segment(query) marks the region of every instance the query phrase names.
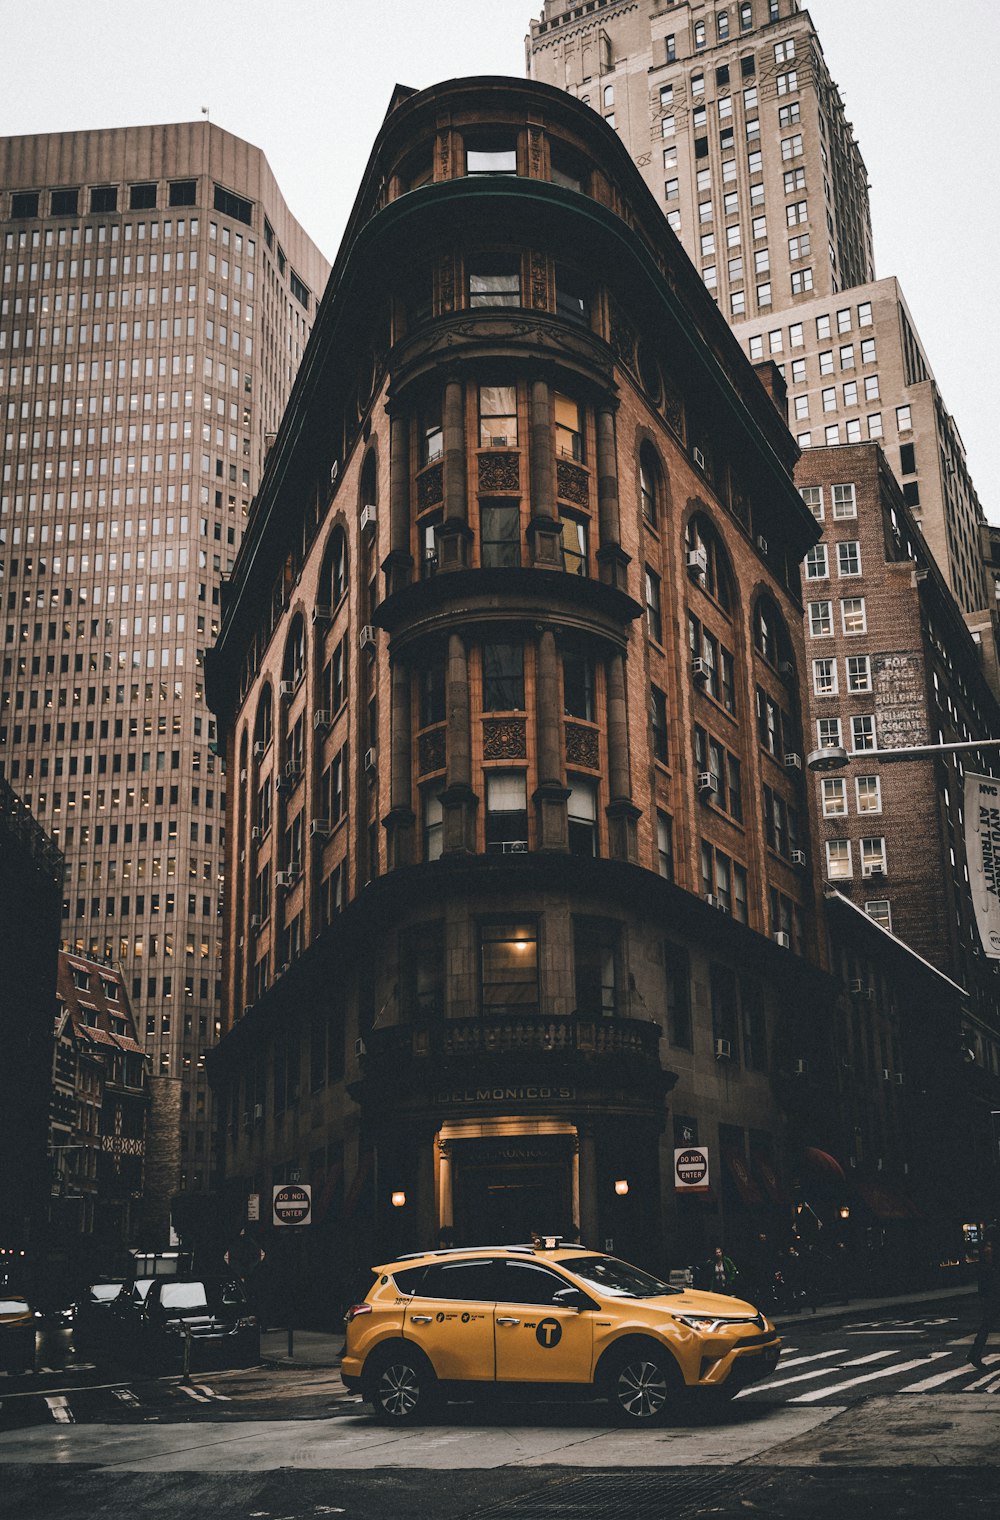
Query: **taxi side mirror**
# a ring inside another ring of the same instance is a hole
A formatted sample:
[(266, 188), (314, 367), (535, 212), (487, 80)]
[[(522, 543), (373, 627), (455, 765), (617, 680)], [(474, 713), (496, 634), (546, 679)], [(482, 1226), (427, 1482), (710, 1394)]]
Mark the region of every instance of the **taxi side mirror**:
[(595, 1307), (588, 1295), (580, 1289), (572, 1286), (568, 1286), (554, 1292), (552, 1301), (554, 1306), (562, 1307), (579, 1311), (590, 1309)]

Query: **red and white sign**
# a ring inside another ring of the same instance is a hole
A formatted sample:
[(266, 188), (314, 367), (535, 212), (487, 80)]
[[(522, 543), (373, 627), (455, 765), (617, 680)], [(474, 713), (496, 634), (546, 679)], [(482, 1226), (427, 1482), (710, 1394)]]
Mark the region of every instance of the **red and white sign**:
[(285, 1184), (274, 1186), (272, 1203), (273, 1225), (278, 1226), (301, 1226), (311, 1223), (311, 1184)]
[(690, 1146), (674, 1150), (675, 1191), (684, 1194), (708, 1192), (710, 1184), (709, 1175), (709, 1147)]

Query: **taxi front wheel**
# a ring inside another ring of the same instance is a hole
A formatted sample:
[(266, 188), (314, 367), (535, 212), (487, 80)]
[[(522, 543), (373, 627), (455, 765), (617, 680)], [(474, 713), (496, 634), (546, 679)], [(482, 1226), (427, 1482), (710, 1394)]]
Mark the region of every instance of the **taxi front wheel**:
[(392, 1425), (410, 1424), (428, 1418), (439, 1404), (439, 1390), (434, 1374), (424, 1359), (404, 1347), (387, 1349), (379, 1355), (365, 1376), (365, 1397), (372, 1406), (376, 1417), (380, 1422)]
[(680, 1391), (680, 1380), (676, 1366), (669, 1354), (650, 1345), (638, 1344), (620, 1353), (609, 1365), (604, 1381), (605, 1390), (616, 1422), (629, 1427), (650, 1426), (664, 1423), (677, 1404)]

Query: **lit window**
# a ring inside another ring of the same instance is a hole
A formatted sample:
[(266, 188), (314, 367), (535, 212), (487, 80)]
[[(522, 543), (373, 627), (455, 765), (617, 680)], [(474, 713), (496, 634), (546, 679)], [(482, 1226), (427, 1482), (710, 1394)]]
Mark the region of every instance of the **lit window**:
[(494, 1014), (537, 1012), (539, 1006), (537, 929), (534, 923), (505, 922), (485, 925), (480, 929), (481, 951), (481, 991), (483, 1012), (487, 1015)]
[(822, 811), (824, 817), (832, 817), (847, 816), (847, 807), (846, 784), (843, 778), (824, 778), (821, 783)]
[(813, 684), (815, 696), (833, 696), (838, 694), (837, 664), (835, 659), (831, 658), (813, 659)]
[(856, 788), (857, 808), (859, 814), (879, 814), (882, 810), (880, 787), (880, 777), (876, 775), (863, 775), (856, 778), (855, 784)]
[(525, 773), (516, 771), (488, 771), (485, 777), (486, 789), (485, 836), (487, 853), (524, 853), (527, 849), (528, 817)]
[(579, 405), (572, 398), (557, 392), (554, 397), (555, 445), (557, 454), (579, 461), (583, 460), (583, 436)]
[(515, 447), (518, 441), (516, 390), (515, 386), (479, 386), (480, 447)]
[(851, 853), (851, 848), (849, 840), (832, 840), (826, 842), (827, 876), (830, 880), (848, 879), (852, 876)]
[(829, 717), (817, 719), (817, 735), (819, 747), (823, 748), (840, 747), (842, 742), (841, 731), (841, 725), (839, 717)]
[(867, 632), (865, 601), (864, 597), (855, 597), (841, 599), (842, 628), (845, 635), (854, 635), (863, 634)]

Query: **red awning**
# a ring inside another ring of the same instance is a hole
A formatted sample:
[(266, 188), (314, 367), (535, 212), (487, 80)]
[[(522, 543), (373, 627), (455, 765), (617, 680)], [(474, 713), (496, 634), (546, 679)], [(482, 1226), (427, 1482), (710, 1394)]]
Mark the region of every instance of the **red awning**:
[(863, 1181), (857, 1183), (857, 1192), (873, 1214), (880, 1218), (890, 1220), (921, 1218), (919, 1211), (906, 1197), (887, 1185), (875, 1182)]
[(844, 1170), (838, 1161), (829, 1153), (814, 1147), (806, 1147), (803, 1152), (803, 1162), (805, 1168), (811, 1176), (844, 1181), (845, 1177)]
[(761, 1205), (764, 1200), (750, 1171), (745, 1156), (735, 1149), (724, 1147), (722, 1153), (743, 1202), (749, 1205)]

